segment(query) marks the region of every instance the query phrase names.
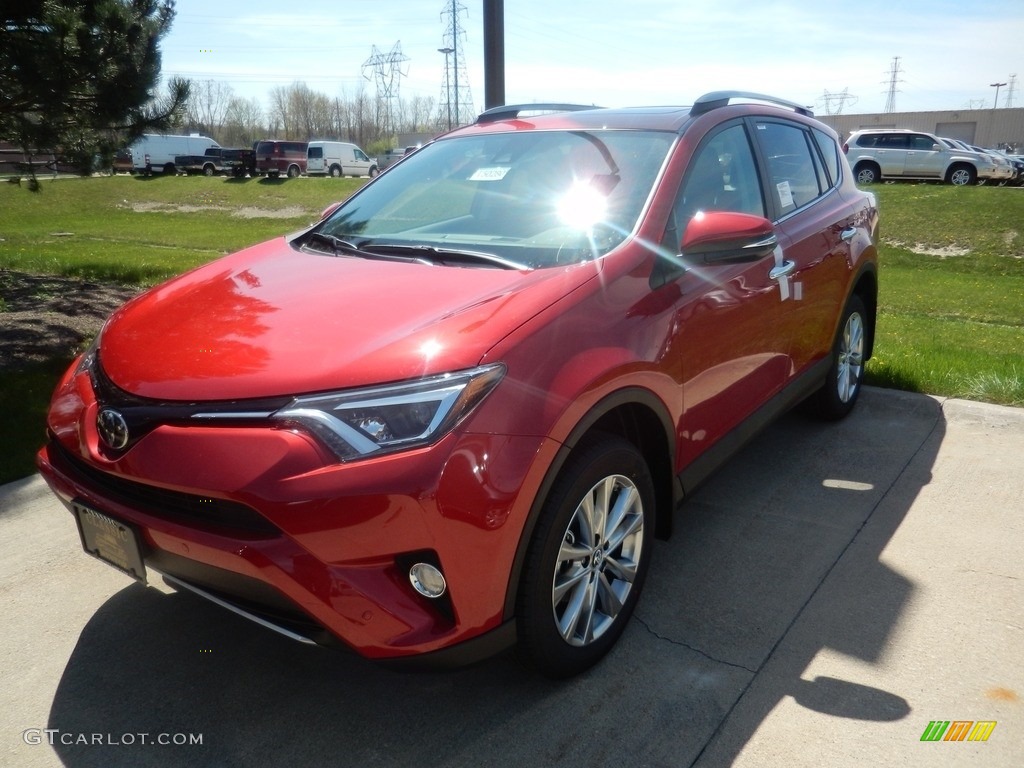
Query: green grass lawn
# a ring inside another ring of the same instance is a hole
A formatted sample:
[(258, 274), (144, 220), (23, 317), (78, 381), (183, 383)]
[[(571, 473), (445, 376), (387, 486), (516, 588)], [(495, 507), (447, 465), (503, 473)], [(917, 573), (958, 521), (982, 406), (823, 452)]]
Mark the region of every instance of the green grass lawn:
[[(878, 196), (882, 225), (879, 319), (875, 355), (866, 370), (869, 384), (1024, 407), (1024, 189), (981, 187), (960, 188), (931, 184), (883, 184), (869, 188)], [(0, 183), (0, 268), (43, 274), (62, 274), (134, 285), (149, 285), (245, 246), (307, 226), (329, 204), (352, 194), (364, 182), (350, 179), (241, 180), (199, 177), (147, 178), (120, 176), (88, 179), (43, 180), (38, 194), (12, 184)], [(0, 483), (30, 474), (35, 447), (43, 440), (43, 419), (52, 385), (69, 360), (58, 360), (19, 371), (0, 371), (0, 429), (6, 448), (0, 455)]]
[(878, 195), (882, 225), (879, 314), (875, 356), (868, 365), (868, 383), (934, 394), (1018, 406), (1024, 405), (1024, 189), (980, 187), (957, 188), (930, 184), (889, 184), (870, 187)]

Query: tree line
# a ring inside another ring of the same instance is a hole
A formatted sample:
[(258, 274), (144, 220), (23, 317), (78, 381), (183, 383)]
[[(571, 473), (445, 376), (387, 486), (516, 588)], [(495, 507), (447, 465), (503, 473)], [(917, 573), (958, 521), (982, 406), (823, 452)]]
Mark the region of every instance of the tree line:
[(312, 90), (303, 81), (271, 89), (266, 109), (256, 98), (239, 98), (227, 83), (171, 78), (159, 88), (161, 63), (159, 43), (169, 30), (175, 15), (174, 0), (23, 0), (0, 3), (0, 141), (14, 143), (29, 158), (28, 171), (36, 182), (31, 157), (38, 152), (51, 153), (85, 173), (96, 164), (109, 168), (115, 152), (148, 132), (204, 132), (225, 146), (248, 146), (262, 138), (302, 140), (331, 139), (354, 141), (373, 155), (393, 146), (398, 133), (433, 131), (437, 126), (435, 99), (421, 97), (384, 103), (361, 88), (357, 92), (334, 97)]
[(418, 96), (408, 100), (397, 99), (386, 115), (384, 106), (364, 89), (334, 97), (314, 90), (302, 81), (273, 88), (268, 95), (268, 105), (265, 109), (258, 99), (238, 97), (229, 84), (214, 80), (190, 81), (189, 96), (169, 126), (174, 130), (203, 133), (215, 139), (223, 146), (248, 146), (261, 138), (270, 138), (305, 141), (319, 139), (352, 141), (373, 155), (394, 146), (398, 134), (437, 131), (436, 99)]

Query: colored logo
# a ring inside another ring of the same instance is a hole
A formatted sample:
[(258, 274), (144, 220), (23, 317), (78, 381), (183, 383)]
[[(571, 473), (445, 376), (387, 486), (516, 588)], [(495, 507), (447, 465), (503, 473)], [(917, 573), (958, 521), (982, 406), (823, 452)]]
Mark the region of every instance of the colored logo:
[(921, 737), (920, 741), (987, 741), (997, 724), (997, 721), (930, 721)]

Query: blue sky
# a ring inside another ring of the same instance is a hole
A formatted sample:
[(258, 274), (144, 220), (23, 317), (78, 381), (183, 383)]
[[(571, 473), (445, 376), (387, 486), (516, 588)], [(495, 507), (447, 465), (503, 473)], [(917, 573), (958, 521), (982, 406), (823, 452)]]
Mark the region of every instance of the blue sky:
[[(505, 0), (506, 102), (566, 101), (611, 106), (690, 103), (707, 90), (738, 89), (769, 93), (809, 105), (825, 115), (824, 92), (847, 93), (858, 98), (846, 103), (844, 113), (877, 112), (885, 107), (894, 57), (900, 57), (895, 105), (898, 111), (991, 107), (996, 89), (989, 85), (1019, 74), (1012, 106), (1024, 107), (1024, 0), (706, 0)], [(364, 87), (372, 96), (375, 85), (363, 76), (373, 45), (386, 54), (398, 42), (406, 58), (399, 95), (441, 97), (444, 72), (443, 40), (445, 0), (306, 0), (292, 4), (259, 0), (177, 0), (177, 18), (162, 46), (164, 73), (227, 82), (238, 95), (264, 102), (271, 88), (299, 81), (330, 96), (352, 96)], [(473, 101), (479, 112), (484, 102), (482, 0), (460, 0), (467, 12), (460, 17), (466, 33), (464, 48)], [(1005, 106), (1008, 86), (999, 90), (999, 106)]]

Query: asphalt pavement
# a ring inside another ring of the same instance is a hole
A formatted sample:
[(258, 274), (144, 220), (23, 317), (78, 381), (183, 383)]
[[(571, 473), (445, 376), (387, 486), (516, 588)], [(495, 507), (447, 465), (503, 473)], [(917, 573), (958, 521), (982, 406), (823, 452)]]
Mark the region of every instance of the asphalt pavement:
[(696, 493), (678, 512), (673, 540), (658, 544), (647, 586), (631, 625), (609, 657), (583, 676), (555, 683), (522, 668), (512, 653), (454, 673), (398, 673), (339, 652), (294, 643), (189, 595), (138, 585), (82, 552), (71, 516), (36, 476), (0, 488), (0, 765), (9, 766), (495, 766), (774, 766), (818, 768), (825, 766), (966, 766), (1020, 768), (1024, 755), (1024, 410), (868, 388), (851, 418), (826, 425), (792, 413), (761, 435)]

